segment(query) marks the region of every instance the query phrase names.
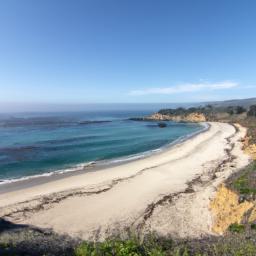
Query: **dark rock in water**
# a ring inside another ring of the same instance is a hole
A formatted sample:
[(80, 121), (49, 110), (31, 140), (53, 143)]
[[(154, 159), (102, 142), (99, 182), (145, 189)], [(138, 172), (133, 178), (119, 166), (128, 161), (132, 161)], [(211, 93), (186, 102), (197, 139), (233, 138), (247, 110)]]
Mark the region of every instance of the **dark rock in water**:
[(167, 127), (167, 124), (162, 122), (160, 122), (159, 124), (158, 122), (158, 127), (163, 128)]
[(108, 123), (113, 121), (105, 120), (107, 121), (103, 120), (102, 121), (98, 120), (100, 121), (82, 121), (78, 123), (81, 125), (95, 124)]
[(128, 120), (135, 121), (144, 121), (146, 120), (142, 117), (130, 117), (132, 118), (128, 118)]

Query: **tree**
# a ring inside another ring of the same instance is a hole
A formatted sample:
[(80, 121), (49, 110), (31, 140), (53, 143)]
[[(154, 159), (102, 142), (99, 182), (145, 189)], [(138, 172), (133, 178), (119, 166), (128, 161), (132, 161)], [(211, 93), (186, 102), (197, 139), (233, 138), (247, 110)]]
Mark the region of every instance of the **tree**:
[(247, 114), (248, 116), (252, 116), (256, 117), (256, 105), (252, 105), (252, 107), (251, 105)]
[(236, 114), (241, 114), (247, 111), (246, 110), (245, 108), (241, 106), (237, 106), (236, 109)]
[(231, 114), (229, 115), (237, 114), (241, 114), (247, 111), (246, 110), (244, 107), (240, 106), (230, 106), (228, 107), (227, 108), (227, 113)]
[(234, 113), (234, 110), (232, 106), (229, 106), (227, 109), (227, 113), (231, 115), (235, 114)]

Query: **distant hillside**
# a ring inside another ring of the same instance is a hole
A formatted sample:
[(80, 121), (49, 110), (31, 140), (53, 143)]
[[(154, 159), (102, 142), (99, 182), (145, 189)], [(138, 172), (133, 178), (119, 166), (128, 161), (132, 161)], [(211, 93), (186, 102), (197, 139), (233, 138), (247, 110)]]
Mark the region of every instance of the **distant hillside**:
[(241, 106), (245, 108), (249, 108), (252, 105), (256, 105), (256, 98), (249, 98), (247, 99), (238, 99), (223, 101), (205, 102), (204, 105), (211, 105), (215, 107), (222, 107), (237, 106)]
[(247, 118), (256, 118), (256, 98), (252, 98), (250, 99), (234, 100), (214, 102), (202, 103), (197, 106), (185, 108), (184, 107), (174, 108), (165, 108), (161, 109), (156, 113), (152, 114), (152, 115), (139, 118), (131, 118), (131, 120), (140, 121), (150, 121), (154, 120), (163, 121), (189, 122), (203, 122), (208, 121), (231, 122), (235, 122), (248, 119)]

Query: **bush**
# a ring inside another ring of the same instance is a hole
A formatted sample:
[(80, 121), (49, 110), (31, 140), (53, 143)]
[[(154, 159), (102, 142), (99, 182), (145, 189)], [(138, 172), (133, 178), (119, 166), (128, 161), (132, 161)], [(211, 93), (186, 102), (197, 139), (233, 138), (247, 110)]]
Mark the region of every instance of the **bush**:
[(234, 113), (234, 111), (233, 106), (232, 108), (231, 106), (227, 108), (227, 113), (231, 115), (235, 114)]
[(91, 243), (85, 242), (83, 243), (75, 249), (75, 256), (96, 256), (100, 255), (105, 256), (113, 256), (111, 255), (120, 256), (131, 256), (148, 255), (157, 256), (162, 254), (156, 254), (157, 253), (155, 252), (148, 252), (151, 253), (155, 253), (155, 254), (145, 254), (145, 252), (144, 248), (140, 245), (138, 241), (134, 240), (130, 239), (132, 240), (127, 240), (123, 241), (119, 240), (108, 240), (101, 243)]
[(252, 107), (251, 105), (247, 114), (248, 116), (252, 116), (256, 117), (256, 105), (252, 105)]
[(248, 196), (252, 195), (256, 195), (256, 181), (255, 177), (256, 173), (256, 161), (254, 161), (246, 167), (240, 171), (242, 173), (238, 173), (234, 175), (236, 176), (230, 178), (230, 181), (231, 189), (235, 189), (240, 195), (246, 195), (248, 200)]
[(241, 114), (247, 111), (246, 110), (245, 108), (241, 106), (237, 106), (236, 109), (236, 114)]
[(254, 223), (251, 224), (251, 229), (254, 230), (256, 230), (256, 224)]
[(124, 241), (120, 240), (110, 240), (100, 243), (82, 243), (75, 251), (75, 256), (221, 256), (225, 255), (230, 256), (256, 256), (256, 248), (255, 233), (254, 229), (250, 235), (240, 230), (244, 230), (244, 226), (239, 224), (233, 224), (230, 228), (236, 232), (230, 233), (222, 237), (212, 237), (196, 240), (173, 240), (168, 238), (149, 236), (141, 243), (135, 239), (129, 239)]
[(230, 115), (237, 114), (241, 114), (247, 111), (246, 110), (244, 107), (240, 106), (231, 106), (227, 107), (227, 111), (226, 109), (227, 113), (229, 113)]
[(235, 223), (233, 225), (232, 223), (229, 227), (229, 230), (230, 232), (241, 233), (245, 231), (245, 226), (241, 224)]

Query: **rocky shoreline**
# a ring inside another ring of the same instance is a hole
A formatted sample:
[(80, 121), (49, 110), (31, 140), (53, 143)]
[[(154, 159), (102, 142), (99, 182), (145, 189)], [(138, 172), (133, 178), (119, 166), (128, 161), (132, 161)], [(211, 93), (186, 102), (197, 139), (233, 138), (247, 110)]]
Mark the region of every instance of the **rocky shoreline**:
[(203, 114), (199, 113), (193, 113), (186, 115), (166, 115), (158, 113), (155, 113), (149, 116), (141, 117), (130, 118), (129, 120), (138, 121), (166, 121), (183, 122), (205, 122), (206, 120), (206, 118)]

